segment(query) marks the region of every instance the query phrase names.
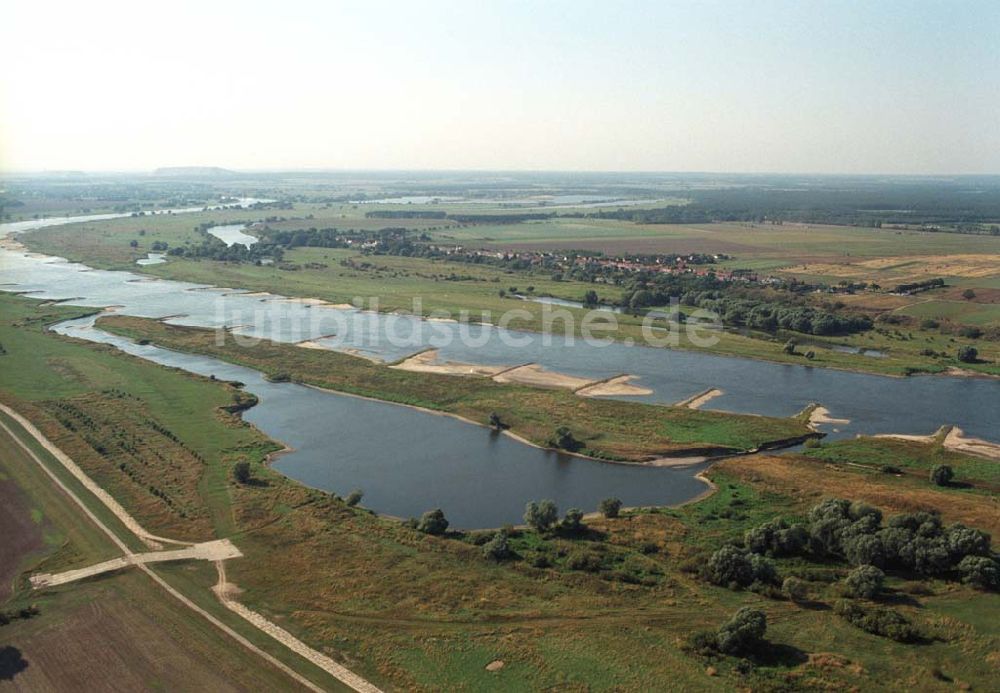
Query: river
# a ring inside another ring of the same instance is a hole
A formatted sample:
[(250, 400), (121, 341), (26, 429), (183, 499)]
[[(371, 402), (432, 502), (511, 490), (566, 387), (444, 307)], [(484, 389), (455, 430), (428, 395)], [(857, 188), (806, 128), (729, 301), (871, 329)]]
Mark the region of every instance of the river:
[[(1000, 382), (988, 379), (932, 376), (897, 378), (613, 343), (598, 345), (572, 339), (506, 331), (491, 325), (470, 325), (320, 305), (287, 298), (149, 277), (131, 272), (98, 270), (64, 260), (2, 247), (0, 251), (0, 289), (83, 306), (115, 306), (120, 313), (203, 327), (228, 327), (237, 335), (266, 337), (284, 342), (315, 341), (324, 346), (393, 361), (435, 345), (443, 359), (490, 364), (539, 363), (551, 370), (596, 379), (629, 372), (654, 393), (637, 401), (675, 402), (712, 387), (724, 392), (708, 404), (709, 409), (789, 417), (811, 402), (820, 402), (847, 424), (827, 424), (823, 430), (836, 438), (864, 433), (931, 433), (943, 424), (958, 424), (968, 435), (997, 440), (1000, 409)], [(93, 318), (60, 324), (56, 330), (89, 340), (108, 342), (140, 357), (206, 375), (242, 381), (262, 401), (243, 417), (295, 450), (276, 459), (275, 468), (306, 484), (345, 495), (356, 487), (364, 490), (366, 507), (405, 518), (439, 506), (457, 527), (491, 527), (519, 520), (526, 501), (552, 497), (562, 508), (594, 509), (601, 498), (618, 495), (627, 505), (660, 505), (685, 501), (704, 491), (705, 485), (692, 474), (704, 467), (648, 468), (603, 463), (546, 452), (464, 422), (395, 405), (364, 400), (289, 384), (269, 383), (253, 371), (212, 360), (134, 344), (91, 328)], [(0, 235), (61, 223), (106, 219), (124, 215), (94, 215), (0, 225)]]

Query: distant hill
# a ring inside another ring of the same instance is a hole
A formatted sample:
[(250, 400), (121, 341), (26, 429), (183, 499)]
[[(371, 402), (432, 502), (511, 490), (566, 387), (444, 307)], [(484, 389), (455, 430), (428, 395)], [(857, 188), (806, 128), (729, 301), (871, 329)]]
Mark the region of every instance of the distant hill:
[(183, 177), (188, 178), (192, 177), (205, 178), (226, 178), (233, 177), (237, 175), (234, 171), (218, 167), (198, 166), (180, 166), (176, 167), (164, 167), (158, 168), (153, 172), (155, 176), (170, 177)]

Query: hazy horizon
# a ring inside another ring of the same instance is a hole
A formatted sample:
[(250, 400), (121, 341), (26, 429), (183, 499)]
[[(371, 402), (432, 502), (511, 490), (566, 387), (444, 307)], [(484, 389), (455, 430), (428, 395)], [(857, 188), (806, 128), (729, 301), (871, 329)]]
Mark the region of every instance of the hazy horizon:
[(9, 174), (51, 171), (142, 172), (172, 166), (213, 166), (241, 171), (481, 171), (815, 175), (991, 175), (1000, 173), (1000, 54), (990, 42), (1000, 29), (1000, 4), (889, 1), (864, 5), (829, 2), (573, 3), (351, 3), (289, 2), (279, 8), (261, 3), (172, 4), (168, 12), (151, 18), (142, 6), (114, 1), (80, 5), (14, 0), (0, 29), (0, 57), (10, 67), (0, 79), (0, 170)]

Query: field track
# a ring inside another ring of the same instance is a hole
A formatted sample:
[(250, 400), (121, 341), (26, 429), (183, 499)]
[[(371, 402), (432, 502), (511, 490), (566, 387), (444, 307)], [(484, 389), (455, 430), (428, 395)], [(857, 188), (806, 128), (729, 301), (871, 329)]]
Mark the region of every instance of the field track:
[[(4, 422), (0, 420), (0, 426), (43, 470), (53, 482), (123, 553), (127, 563), (133, 564), (157, 583), (162, 589), (244, 647), (286, 674), (307, 689), (320, 692), (324, 690), (273, 656), (261, 649), (185, 596), (154, 572), (105, 524), (90, 510), (74, 491), (55, 475), (35, 452)], [(309, 647), (255, 612), (223, 596), (224, 590), (218, 590), (224, 606), (237, 613), (260, 630), (285, 645), (352, 689), (368, 693), (378, 693), (379, 689), (364, 679)], [(0, 403), (0, 410), (16, 421), (90, 490), (97, 489), (95, 495), (131, 529), (137, 528), (136, 536), (178, 544), (182, 543), (149, 534), (112, 498), (98, 486), (67, 456), (53, 444), (27, 420), (11, 408)], [(219, 560), (221, 582), (225, 585), (225, 575)], [(114, 508), (119, 508), (123, 518)]]

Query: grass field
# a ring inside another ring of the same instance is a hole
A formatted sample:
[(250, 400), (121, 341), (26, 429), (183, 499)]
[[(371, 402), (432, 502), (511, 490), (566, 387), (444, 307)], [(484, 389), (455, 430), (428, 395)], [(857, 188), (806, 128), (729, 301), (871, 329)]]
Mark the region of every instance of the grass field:
[[(1000, 343), (989, 337), (972, 342), (979, 351), (979, 363), (960, 364), (955, 358), (958, 347), (968, 342), (954, 337), (954, 326), (966, 324), (994, 330), (1000, 323), (1000, 303), (995, 299), (1000, 273), (990, 259), (997, 257), (1000, 241), (997, 237), (830, 226), (722, 224), (698, 225), (643, 225), (596, 219), (562, 219), (498, 226), (447, 226), (440, 220), (364, 219), (364, 213), (380, 206), (299, 204), (272, 226), (288, 229), (333, 226), (349, 228), (403, 224), (431, 228), (431, 236), (476, 247), (588, 248), (614, 252), (723, 252), (735, 256), (720, 267), (753, 268), (760, 272), (835, 283), (843, 279), (876, 281), (888, 286), (909, 279), (944, 275), (948, 287), (907, 297), (878, 293), (816, 297), (822, 301), (836, 301), (874, 316), (889, 311), (916, 321), (902, 330), (892, 326), (835, 339), (809, 339), (818, 345), (833, 344), (885, 351), (887, 359), (820, 349), (809, 365), (902, 375), (913, 371), (942, 372), (954, 366), (1000, 375)], [(418, 296), (422, 313), (469, 311), (472, 319), (496, 322), (506, 310), (527, 310), (532, 317), (510, 323), (517, 329), (543, 330), (540, 305), (499, 294), (512, 288), (579, 301), (592, 288), (606, 301), (621, 300), (623, 287), (572, 281), (554, 281), (548, 272), (514, 273), (490, 267), (417, 258), (368, 256), (341, 249), (301, 248), (286, 252), (286, 260), (301, 269), (287, 272), (271, 267), (172, 258), (165, 264), (144, 267), (141, 271), (162, 277), (345, 303), (360, 298), (367, 307), (376, 296), (380, 311), (413, 310)], [(204, 221), (249, 220), (270, 212), (229, 211), (133, 218), (44, 229), (23, 236), (31, 249), (79, 260), (98, 267), (136, 270), (134, 263), (157, 239), (174, 246), (202, 239), (193, 228)], [(802, 358), (781, 352), (788, 335), (740, 334), (726, 330), (710, 352), (801, 364)], [(617, 339), (641, 339), (640, 319), (618, 315)], [(944, 322), (943, 329), (920, 327), (920, 321), (931, 318)], [(960, 297), (965, 288), (976, 292), (972, 300)], [(571, 309), (579, 324), (584, 312)]]
[[(234, 540), (246, 556), (228, 563), (229, 579), (241, 588), (240, 600), (383, 687), (412, 690), (494, 690), (558, 688), (562, 690), (749, 689), (952, 690), (957, 682), (988, 689), (997, 674), (997, 598), (950, 582), (891, 579), (893, 605), (935, 636), (927, 645), (905, 645), (863, 633), (842, 621), (829, 608), (845, 566), (792, 559), (777, 562), (781, 575), (807, 575), (812, 602), (803, 604), (708, 585), (686, 568), (751, 526), (778, 516), (797, 517), (820, 498), (832, 494), (871, 499), (890, 512), (919, 507), (938, 508), (946, 520), (987, 527), (996, 502), (988, 496), (921, 485), (911, 487), (851, 465), (834, 465), (806, 457), (756, 456), (730, 459), (709, 472), (719, 491), (707, 499), (685, 507), (588, 520), (590, 531), (577, 537), (521, 531), (513, 540), (520, 558), (497, 565), (484, 559), (472, 536), (432, 537), (286, 480), (260, 464), (269, 445), (253, 432), (217, 414), (216, 407), (233, 401), (234, 392), (226, 386), (40, 331), (40, 324), (73, 311), (41, 307), (26, 298), (4, 299), (0, 390), (29, 408), (53, 436), (61, 424), (47, 418), (40, 402), (102, 395), (102, 387), (88, 378), (109, 369), (119, 389), (133, 391), (157, 422), (172, 416), (170, 428), (184, 444), (204, 450), (204, 467), (222, 473), (205, 473), (199, 488), (201, 502), (215, 507), (213, 531)], [(98, 686), (110, 670), (135, 687), (198, 685), (285, 689), (203, 628), (144, 595), (136, 574), (123, 574), (41, 594), (41, 616), (0, 629), (30, 664), (13, 681), (45, 686), (41, 673), (61, 684), (67, 674), (50, 663), (59, 652), (70, 662), (107, 662), (86, 667), (82, 685)], [(759, 660), (751, 674), (741, 674), (733, 657), (707, 661), (682, 647), (692, 632), (718, 626), (743, 604), (765, 610), (773, 656)], [(206, 608), (219, 608), (206, 589), (216, 580), (212, 566), (177, 564), (159, 573)], [(229, 445), (243, 448), (264, 484), (240, 486), (229, 480)], [(119, 499), (137, 516), (155, 518), (138, 497), (125, 494)], [(133, 418), (114, 417), (139, 439), (156, 439)], [(54, 354), (74, 368), (48, 374), (47, 362)], [(103, 406), (134, 409), (132, 401), (108, 396)], [(574, 569), (570, 556), (589, 555), (591, 569)], [(115, 657), (96, 658), (91, 645), (113, 649)], [(177, 464), (196, 466), (194, 458), (177, 457)], [(505, 665), (495, 672), (485, 667), (498, 659)], [(136, 664), (122, 670), (118, 654)], [(129, 642), (119, 642), (122, 633), (139, 633)], [(543, 555), (552, 559), (546, 568), (534, 560)], [(171, 397), (177, 411), (160, 409)], [(168, 672), (154, 654), (173, 664)], [(78, 434), (64, 430), (64, 442)]]

